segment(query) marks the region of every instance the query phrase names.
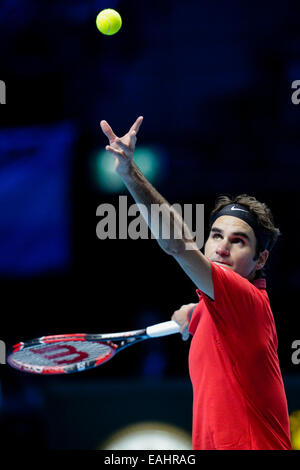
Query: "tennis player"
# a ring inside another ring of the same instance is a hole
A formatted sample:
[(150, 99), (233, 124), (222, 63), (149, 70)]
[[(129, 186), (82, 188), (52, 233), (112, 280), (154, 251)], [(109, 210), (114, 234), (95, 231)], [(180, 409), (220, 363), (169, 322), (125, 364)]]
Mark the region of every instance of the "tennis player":
[(277, 352), (277, 335), (266, 287), (264, 268), (270, 252), (280, 233), (274, 225), (272, 214), (266, 205), (247, 195), (240, 195), (233, 199), (223, 196), (219, 197), (210, 218), (210, 232), (204, 248), (204, 254), (195, 246), (191, 250), (192, 236), (183, 220), (149, 182), (137, 167), (133, 159), (137, 134), (143, 119), (141, 115), (123, 138), (118, 138), (105, 120), (100, 123), (102, 130), (109, 140), (106, 150), (115, 157), (115, 168), (138, 205), (143, 204), (149, 212), (152, 204), (164, 204), (169, 211), (167, 223), (172, 222), (171, 233), (183, 232), (185, 236), (180, 239), (171, 238), (167, 240), (159, 237), (161, 232), (146, 219), (160, 246), (167, 253), (173, 256), (197, 287), (199, 303), (184, 305), (171, 316), (181, 327), (181, 332), (184, 339), (192, 335), (189, 357), (189, 368), (193, 389), (193, 448), (201, 450), (291, 450), (287, 402)]

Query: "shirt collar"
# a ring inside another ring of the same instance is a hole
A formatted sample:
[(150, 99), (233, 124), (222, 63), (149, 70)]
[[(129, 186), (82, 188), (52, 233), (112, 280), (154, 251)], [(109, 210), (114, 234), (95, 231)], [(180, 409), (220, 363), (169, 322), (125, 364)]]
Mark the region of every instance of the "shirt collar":
[(260, 279), (255, 279), (252, 283), (253, 285), (259, 289), (266, 289), (266, 279), (264, 278), (258, 278)]
[[(266, 291), (266, 279), (264, 278), (261, 278), (257, 279), (252, 282), (251, 282), (256, 288), (261, 289), (265, 289)], [(196, 292), (199, 298), (200, 300), (202, 296), (202, 291), (198, 289), (196, 289)]]
[[(256, 279), (253, 281), (248, 281), (251, 282), (256, 288), (261, 289), (266, 289), (266, 279), (264, 278), (258, 278), (260, 279)], [(223, 269), (227, 269), (230, 270), (230, 268), (226, 266), (219, 266)]]

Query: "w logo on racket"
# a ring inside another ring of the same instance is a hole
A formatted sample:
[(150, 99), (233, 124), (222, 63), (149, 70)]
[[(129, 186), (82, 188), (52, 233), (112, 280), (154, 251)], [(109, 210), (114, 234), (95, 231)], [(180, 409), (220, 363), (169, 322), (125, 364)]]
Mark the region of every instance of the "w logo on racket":
[[(65, 344), (61, 345), (53, 345), (47, 346), (43, 348), (37, 349), (31, 349), (31, 352), (42, 355), (45, 359), (52, 360), (57, 364), (70, 364), (81, 361), (88, 358), (89, 354), (83, 351), (78, 351), (74, 346)], [(71, 359), (57, 360), (54, 359), (65, 357), (66, 356), (75, 356)], [(48, 355), (53, 352), (57, 354)], [(57, 351), (62, 351), (60, 352), (57, 353)]]

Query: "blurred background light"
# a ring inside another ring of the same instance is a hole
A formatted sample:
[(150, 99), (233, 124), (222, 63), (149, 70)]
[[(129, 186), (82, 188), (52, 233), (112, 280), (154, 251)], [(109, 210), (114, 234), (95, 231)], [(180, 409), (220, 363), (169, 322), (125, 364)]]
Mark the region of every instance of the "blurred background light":
[(122, 180), (118, 174), (114, 170), (115, 162), (114, 158), (104, 150), (99, 152), (96, 156), (94, 164), (92, 170), (92, 177), (95, 181), (98, 188), (103, 191), (112, 193), (125, 191), (126, 188)]
[(291, 441), (293, 450), (300, 450), (300, 410), (294, 410), (290, 415), (290, 423)]
[(114, 433), (106, 442), (99, 446), (98, 450), (180, 450), (192, 450), (192, 442), (190, 434), (176, 426), (165, 423), (155, 422), (144, 422), (142, 423), (130, 425)]
[[(115, 163), (115, 158), (104, 150), (99, 151), (101, 152), (96, 153), (92, 159), (91, 171), (92, 173), (92, 179), (97, 188), (104, 192), (115, 193), (125, 192), (126, 188), (125, 185), (119, 175), (114, 171)], [(152, 184), (156, 184), (160, 181), (164, 179), (167, 173), (168, 163), (167, 153), (161, 148), (157, 146), (139, 146), (134, 153), (134, 161), (144, 175)]]
[(0, 243), (0, 274), (12, 276), (38, 274), (47, 270), (65, 269), (70, 259), (70, 228), (71, 220), (69, 195), (71, 180), (71, 162), (72, 148), (75, 138), (73, 124), (64, 123), (46, 127), (38, 126), (0, 129), (0, 196), (1, 218)]

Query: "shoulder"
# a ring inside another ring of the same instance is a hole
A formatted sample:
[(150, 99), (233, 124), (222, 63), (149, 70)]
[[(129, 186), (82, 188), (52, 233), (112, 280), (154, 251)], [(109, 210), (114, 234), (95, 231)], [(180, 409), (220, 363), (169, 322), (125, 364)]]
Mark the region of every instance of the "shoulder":
[(224, 266), (221, 266), (212, 262), (211, 264), (213, 285), (214, 289), (214, 298), (217, 303), (221, 303), (223, 305), (226, 303), (239, 305), (243, 304), (248, 307), (250, 307), (257, 303), (262, 306), (269, 302), (265, 288), (259, 288), (254, 284), (239, 274)]
[(214, 289), (214, 299), (210, 298), (199, 290), (197, 292), (202, 301), (218, 328), (225, 334), (229, 327), (231, 332), (236, 331), (238, 336), (255, 338), (258, 333), (258, 328), (262, 333), (263, 338), (265, 330), (269, 328), (269, 324), (272, 317), (268, 298), (266, 290), (258, 288), (245, 278), (228, 268), (212, 263), (212, 274)]
[[(225, 283), (229, 286), (236, 287), (254, 292), (259, 292), (263, 290), (262, 287), (265, 286), (265, 282), (264, 284), (257, 282), (251, 283), (248, 279), (244, 277), (232, 270), (228, 267), (224, 266), (220, 266), (220, 265), (213, 262), (211, 264), (212, 275), (214, 283)], [(259, 286), (260, 288), (256, 287)]]

